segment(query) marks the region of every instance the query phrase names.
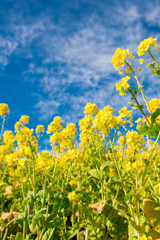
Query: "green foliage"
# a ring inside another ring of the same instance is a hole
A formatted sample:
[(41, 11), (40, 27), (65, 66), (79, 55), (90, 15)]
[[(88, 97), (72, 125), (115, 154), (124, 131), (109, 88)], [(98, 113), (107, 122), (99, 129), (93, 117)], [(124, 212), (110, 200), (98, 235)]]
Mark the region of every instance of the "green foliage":
[(159, 69), (154, 69), (150, 71), (152, 73), (156, 75), (160, 75), (160, 69), (158, 68)]

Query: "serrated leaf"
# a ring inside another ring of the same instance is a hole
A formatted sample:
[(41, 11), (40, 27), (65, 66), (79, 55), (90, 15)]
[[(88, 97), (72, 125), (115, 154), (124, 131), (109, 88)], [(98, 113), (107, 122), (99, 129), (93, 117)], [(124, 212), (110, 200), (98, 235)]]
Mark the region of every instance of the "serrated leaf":
[(156, 119), (160, 114), (160, 108), (157, 108), (155, 112), (153, 114), (152, 112), (151, 119), (151, 124), (155, 123)]
[(139, 128), (139, 132), (143, 135), (148, 135), (153, 137), (158, 136), (160, 129), (160, 125), (158, 124), (153, 124), (155, 125), (151, 125), (149, 126), (145, 125)]
[(132, 109), (140, 109), (138, 108), (142, 109), (146, 106), (144, 105), (139, 105), (139, 106), (134, 104), (133, 102), (127, 102), (131, 105)]
[(97, 169), (91, 169), (89, 172), (90, 175), (95, 178), (100, 179), (102, 178), (101, 173), (101, 171)]

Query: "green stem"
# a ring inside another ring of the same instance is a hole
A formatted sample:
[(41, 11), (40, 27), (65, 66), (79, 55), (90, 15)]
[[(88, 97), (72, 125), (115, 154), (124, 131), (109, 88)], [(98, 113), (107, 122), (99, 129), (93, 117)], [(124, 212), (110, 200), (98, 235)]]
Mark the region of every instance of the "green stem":
[(152, 54), (149, 48), (148, 51), (151, 57), (156, 64), (157, 69), (159, 67), (157, 62), (153, 55)]
[(3, 120), (1, 129), (0, 140), (0, 147), (2, 144), (2, 138), (4, 127), (5, 119), (5, 115), (3, 115)]
[[(110, 142), (113, 154), (114, 161), (118, 174), (120, 181), (121, 179), (123, 189), (126, 196), (127, 194), (127, 193), (124, 182), (121, 176), (119, 167), (117, 161), (115, 154), (115, 152), (111, 136), (110, 137), (110, 133), (108, 127), (106, 126)], [(133, 212), (132, 207), (129, 201), (128, 204), (130, 210), (131, 216), (133, 216)]]
[(142, 86), (140, 83), (138, 78), (135, 72), (130, 64), (126, 61), (125, 62), (132, 71), (135, 78), (137, 82), (137, 83), (142, 95), (147, 107), (149, 112), (151, 113), (151, 109), (150, 108), (147, 100), (143, 91)]
[(129, 91), (134, 99), (138, 107), (138, 108), (142, 114), (144, 118), (145, 118), (149, 125), (150, 125), (150, 123), (146, 115), (140, 105), (137, 99), (130, 89), (129, 90)]
[(154, 147), (151, 152), (146, 164), (144, 169), (143, 178), (145, 176), (147, 169), (149, 165), (150, 158), (151, 158), (154, 151), (158, 142), (160, 135), (160, 130), (156, 140)]

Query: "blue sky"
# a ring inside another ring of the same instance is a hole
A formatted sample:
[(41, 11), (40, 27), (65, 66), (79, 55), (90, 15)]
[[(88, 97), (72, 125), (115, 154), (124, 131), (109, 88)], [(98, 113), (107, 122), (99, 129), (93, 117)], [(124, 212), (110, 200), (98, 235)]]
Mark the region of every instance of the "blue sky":
[[(61, 116), (65, 124), (72, 122), (76, 123), (83, 115), (84, 106), (88, 102), (96, 103), (100, 110), (106, 105), (110, 105), (115, 109), (115, 113), (129, 101), (129, 96), (120, 97), (115, 88), (115, 84), (120, 81), (122, 76), (117, 73), (112, 65), (111, 60), (116, 48), (126, 48), (136, 53), (138, 44), (145, 38), (152, 36), (157, 39), (160, 44), (160, 1), (130, 0), (131, 1), (115, 0), (112, 1), (106, 0), (27, 0), (23, 1), (15, 0), (1, 0), (0, 15), (0, 102), (8, 104), (11, 112), (7, 122), (6, 128), (13, 130), (14, 123), (19, 120), (21, 115), (30, 115), (30, 127), (34, 127), (38, 124), (44, 124), (46, 127), (52, 120), (57, 115)], [(160, 99), (159, 83), (159, 79), (154, 76), (147, 76), (145, 80), (146, 86), (152, 85), (153, 89), (148, 94), (149, 101), (153, 96)], [(47, 148), (47, 140), (44, 138), (43, 146)]]

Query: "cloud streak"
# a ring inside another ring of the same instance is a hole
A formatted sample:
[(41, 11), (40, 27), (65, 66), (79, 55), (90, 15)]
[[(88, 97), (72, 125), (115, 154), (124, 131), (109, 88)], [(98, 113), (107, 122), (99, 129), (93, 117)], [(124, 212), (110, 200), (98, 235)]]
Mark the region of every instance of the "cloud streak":
[[(8, 64), (12, 55), (22, 56), (31, 59), (22, 71), (22, 77), (26, 80), (36, 82), (38, 91), (36, 93), (37, 101), (34, 107), (38, 113), (41, 120), (46, 121), (50, 119), (56, 114), (62, 115), (67, 122), (72, 121), (77, 121), (83, 114), (83, 108), (88, 101), (96, 103), (100, 109), (106, 105), (110, 105), (114, 107), (116, 111), (123, 106), (123, 98), (119, 97), (118, 92), (115, 92), (115, 84), (120, 80), (121, 76), (117, 74), (111, 63), (112, 56), (117, 48), (127, 48), (135, 52), (138, 44), (145, 36), (150, 35), (148, 28), (144, 26), (144, 20), (149, 25), (155, 24), (159, 27), (158, 18), (160, 10), (159, 4), (153, 11), (150, 11), (151, 7), (151, 3), (145, 5), (146, 11), (145, 15), (142, 11), (140, 4), (133, 4), (126, 1), (125, 5), (121, 6), (118, 1), (115, 1), (113, 6), (108, 10), (104, 11), (106, 6), (101, 0), (95, 11), (82, 17), (79, 21), (72, 23), (72, 17), (70, 21), (71, 26), (64, 28), (65, 24), (68, 20), (68, 15), (63, 14), (63, 19), (61, 18), (59, 22), (54, 21), (54, 17), (50, 15), (40, 14), (34, 21), (32, 20), (26, 24), (23, 18), (20, 24), (15, 22), (12, 24), (10, 32), (6, 37), (0, 35), (0, 49), (4, 49), (0, 53), (0, 63), (4, 68)], [(77, 0), (74, 10), (76, 11), (79, 5)], [(98, 12), (103, 12), (102, 16)]]

